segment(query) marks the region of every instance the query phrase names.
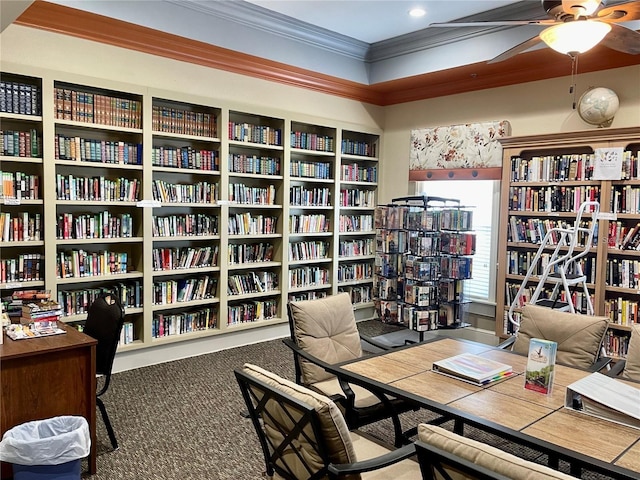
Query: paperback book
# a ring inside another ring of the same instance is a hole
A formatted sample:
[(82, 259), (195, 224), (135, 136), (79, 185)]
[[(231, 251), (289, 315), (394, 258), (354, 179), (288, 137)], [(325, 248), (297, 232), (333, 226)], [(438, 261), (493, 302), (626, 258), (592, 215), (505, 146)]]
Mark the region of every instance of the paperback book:
[(434, 362), (432, 368), (436, 372), (462, 380), (476, 385), (481, 386), (509, 377), (513, 374), (512, 367), (509, 365), (482, 357), (474, 354), (465, 353)]
[(545, 394), (550, 394), (553, 386), (554, 369), (556, 360), (557, 346), (556, 342), (540, 339), (532, 338), (529, 344), (529, 348), (524, 387), (526, 389)]
[(8, 326), (6, 330), (7, 336), (13, 340), (19, 340), (33, 338), (44, 337), (53, 335), (66, 334), (65, 330), (57, 326), (57, 322), (53, 321), (44, 321), (40, 322), (34, 322), (28, 325), (18, 324), (12, 324)]

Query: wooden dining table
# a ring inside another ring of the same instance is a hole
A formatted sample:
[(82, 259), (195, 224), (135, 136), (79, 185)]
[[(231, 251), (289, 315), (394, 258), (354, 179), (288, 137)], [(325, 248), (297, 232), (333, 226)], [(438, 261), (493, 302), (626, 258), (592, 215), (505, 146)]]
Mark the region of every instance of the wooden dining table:
[[(523, 388), (527, 358), (507, 350), (470, 341), (439, 336), (434, 339), (332, 366), (329, 371), (351, 383), (357, 384), (379, 394), (386, 394), (413, 402), (417, 406), (437, 413), (454, 421), (456, 432), (464, 434), (464, 426), (469, 425), (504, 438), (515, 444), (529, 447), (547, 455), (551, 466), (557, 468), (560, 460), (569, 462), (572, 474), (579, 477), (583, 469), (602, 473), (613, 478), (629, 480), (640, 478), (640, 429), (635, 428), (585, 414), (565, 407), (566, 387), (593, 372), (557, 364), (551, 394), (543, 394)], [(463, 353), (470, 353), (511, 365), (514, 374), (504, 379), (481, 387), (431, 370), (433, 362)]]

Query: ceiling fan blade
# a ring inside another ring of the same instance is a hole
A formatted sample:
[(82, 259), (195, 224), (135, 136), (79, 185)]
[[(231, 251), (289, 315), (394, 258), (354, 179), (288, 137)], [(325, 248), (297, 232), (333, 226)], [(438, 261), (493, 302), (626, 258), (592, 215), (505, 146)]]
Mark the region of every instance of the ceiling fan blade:
[(525, 20), (521, 21), (517, 20), (513, 21), (498, 21), (476, 22), (461, 22), (439, 23), (431, 23), (428, 27), (483, 27), (506, 26), (536, 25), (549, 26), (558, 23), (557, 21), (549, 19), (551, 20)]
[(611, 24), (612, 29), (604, 38), (600, 43), (607, 47), (621, 52), (635, 55), (640, 53), (640, 33), (622, 25), (616, 24)]
[(596, 12), (595, 18), (607, 22), (626, 22), (640, 19), (640, 1), (632, 1), (630, 2), (624, 3), (608, 7), (602, 8)]
[(487, 62), (487, 63), (491, 64), (500, 62), (510, 58), (542, 42), (541, 38), (539, 36), (535, 36), (526, 41), (519, 44), (497, 56)]

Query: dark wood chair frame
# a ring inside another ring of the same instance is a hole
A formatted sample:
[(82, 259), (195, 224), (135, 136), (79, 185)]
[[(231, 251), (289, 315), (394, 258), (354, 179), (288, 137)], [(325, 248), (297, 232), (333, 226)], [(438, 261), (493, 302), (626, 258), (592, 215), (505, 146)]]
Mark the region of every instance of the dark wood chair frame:
[[(301, 401), (276, 389), (237, 368), (234, 372), (251, 419), (259, 439), (266, 467), (266, 474), (271, 477), (276, 472), (286, 480), (298, 480), (297, 476), (288, 466), (284, 455), (293, 452), (301, 464), (307, 469), (309, 480), (325, 478), (339, 478), (345, 475), (361, 473), (386, 467), (415, 455), (415, 447), (412, 443), (375, 458), (348, 464), (334, 464), (330, 462), (318, 414), (312, 407)], [(324, 465), (316, 472), (307, 462), (297, 447), (300, 437), (304, 439), (313, 448)], [(271, 424), (277, 428), (282, 437), (282, 443), (276, 444), (267, 436), (263, 428), (265, 418), (269, 419)], [(277, 403), (293, 426), (282, 425), (269, 411), (269, 406)]]

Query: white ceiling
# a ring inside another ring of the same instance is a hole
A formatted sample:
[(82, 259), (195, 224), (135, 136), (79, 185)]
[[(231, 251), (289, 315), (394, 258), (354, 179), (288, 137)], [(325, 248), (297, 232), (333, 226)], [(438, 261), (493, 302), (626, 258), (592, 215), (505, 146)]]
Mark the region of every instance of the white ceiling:
[[(311, 0), (247, 0), (248, 2), (292, 18), (371, 44), (427, 28), (432, 23), (447, 22), (515, 3), (519, 0)], [(426, 15), (419, 18), (410, 17), (409, 12), (414, 7), (420, 7), (426, 11)]]

